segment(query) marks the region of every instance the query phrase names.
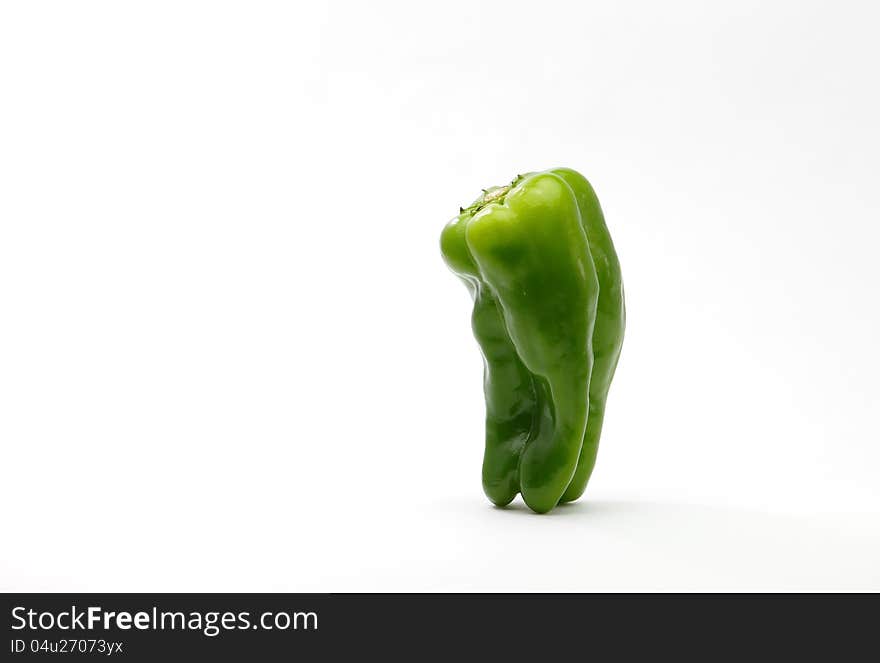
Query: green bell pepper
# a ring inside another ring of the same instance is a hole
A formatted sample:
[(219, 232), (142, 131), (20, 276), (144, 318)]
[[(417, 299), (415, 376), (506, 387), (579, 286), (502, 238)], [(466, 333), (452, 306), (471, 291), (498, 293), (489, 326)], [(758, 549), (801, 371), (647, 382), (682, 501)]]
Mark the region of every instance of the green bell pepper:
[(620, 354), (625, 323), (624, 297), (619, 264), (595, 193), (586, 178), (567, 168), (518, 176), (510, 185), (488, 189), (443, 229), (440, 248), (447, 264), (467, 286), (474, 301), (472, 328), (484, 357), (484, 391), (486, 403), (486, 428), (482, 486), (490, 500), (500, 507), (509, 504), (519, 492), (530, 509), (545, 514), (562, 501), (576, 500), (584, 491), (595, 462), (608, 391)]

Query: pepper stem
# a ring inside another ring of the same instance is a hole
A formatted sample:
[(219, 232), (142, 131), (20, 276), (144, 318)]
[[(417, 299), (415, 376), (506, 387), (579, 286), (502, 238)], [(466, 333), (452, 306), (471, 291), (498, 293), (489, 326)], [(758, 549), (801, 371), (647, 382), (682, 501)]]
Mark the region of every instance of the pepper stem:
[(460, 213), (468, 213), (472, 215), (491, 203), (501, 203), (512, 188), (513, 188), (525, 177), (522, 175), (518, 175), (515, 179), (507, 185), (491, 187), (482, 190), (482, 195), (476, 201), (466, 208), (460, 208)]

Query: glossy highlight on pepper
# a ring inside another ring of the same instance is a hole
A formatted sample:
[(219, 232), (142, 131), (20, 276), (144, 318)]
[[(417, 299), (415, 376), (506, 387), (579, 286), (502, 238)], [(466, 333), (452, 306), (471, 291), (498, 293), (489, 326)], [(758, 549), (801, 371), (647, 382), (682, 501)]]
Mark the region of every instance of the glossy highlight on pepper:
[(573, 501), (583, 494), (595, 464), (607, 396), (621, 350), (625, 324), (624, 294), (618, 259), (595, 192), (584, 177), (572, 169), (561, 168), (518, 176), (509, 185), (482, 190), (483, 194), (448, 223), (441, 235), (441, 252), (448, 266), (466, 285), (474, 301), (472, 328), (483, 355), (486, 410), (483, 491), (498, 506), (508, 505), (519, 493), (533, 511), (545, 514), (561, 502)]

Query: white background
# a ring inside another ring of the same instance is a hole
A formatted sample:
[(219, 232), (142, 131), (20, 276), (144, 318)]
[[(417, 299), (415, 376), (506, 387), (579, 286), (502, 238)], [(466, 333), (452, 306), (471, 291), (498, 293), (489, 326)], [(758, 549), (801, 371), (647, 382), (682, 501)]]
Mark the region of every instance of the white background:
[[(872, 2), (505, 2), (287, 2), (3, 3), (0, 25), (0, 590), (799, 590), (880, 590), (880, 297), (880, 93), (877, 82), (879, 9)], [(521, 505), (495, 510), (481, 493), (482, 420), (481, 361), (469, 328), (469, 296), (440, 260), (437, 238), (444, 223), (485, 188), (528, 170), (571, 165), (592, 179), (623, 262), (629, 324), (595, 475), (582, 501), (539, 518)]]

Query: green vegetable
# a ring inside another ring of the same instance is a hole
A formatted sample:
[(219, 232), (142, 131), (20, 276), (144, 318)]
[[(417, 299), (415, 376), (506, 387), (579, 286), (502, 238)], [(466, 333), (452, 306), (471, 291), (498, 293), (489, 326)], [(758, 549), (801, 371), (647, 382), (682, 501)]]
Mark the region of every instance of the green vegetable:
[(568, 168), (518, 176), (510, 185), (488, 189), (446, 226), (441, 235), (441, 250), (446, 263), (466, 284), (474, 300), (472, 327), (483, 354), (486, 419), (483, 486), (488, 498), (499, 507), (510, 503), (519, 492), (530, 509), (543, 514), (561, 502), (575, 500), (583, 493), (595, 463), (608, 391), (620, 353), (625, 323), (624, 298), (619, 263), (595, 193), (586, 178)]

